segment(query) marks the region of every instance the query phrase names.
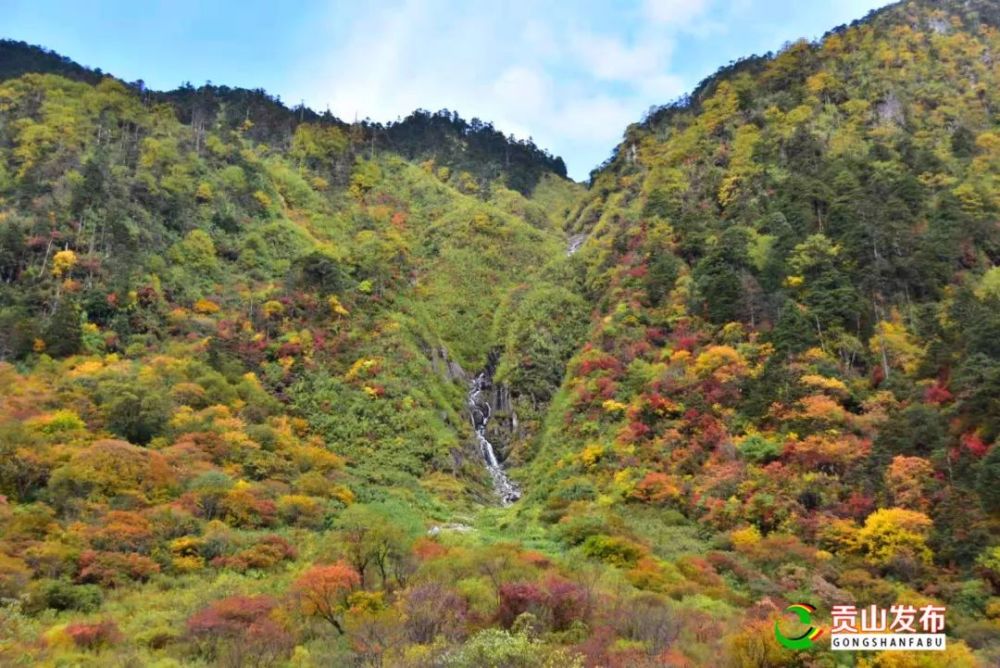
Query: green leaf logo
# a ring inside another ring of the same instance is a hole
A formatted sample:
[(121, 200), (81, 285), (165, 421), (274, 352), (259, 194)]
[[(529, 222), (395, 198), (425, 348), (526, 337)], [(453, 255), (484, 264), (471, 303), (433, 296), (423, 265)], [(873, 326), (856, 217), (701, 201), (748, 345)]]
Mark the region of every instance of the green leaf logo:
[(811, 615), (817, 610), (812, 605), (797, 603), (787, 607), (785, 611), (795, 614), (801, 623), (808, 626), (807, 630), (801, 634), (793, 637), (786, 637), (780, 630), (778, 621), (775, 621), (774, 630), (776, 638), (781, 645), (791, 650), (800, 650), (810, 648), (813, 643), (824, 631), (820, 628), (811, 626)]

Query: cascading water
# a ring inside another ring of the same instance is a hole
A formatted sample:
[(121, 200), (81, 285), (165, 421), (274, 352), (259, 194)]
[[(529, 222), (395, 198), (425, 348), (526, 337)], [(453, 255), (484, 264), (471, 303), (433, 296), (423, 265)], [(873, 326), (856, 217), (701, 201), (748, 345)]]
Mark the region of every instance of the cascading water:
[(498, 459), (494, 448), (486, 436), (486, 428), (492, 413), (492, 409), (484, 393), (491, 385), (491, 374), (484, 370), (471, 381), (468, 397), (469, 408), (476, 437), (485, 465), (491, 476), (495, 490), (504, 505), (509, 505), (520, 498), (521, 492), (515, 483), (510, 480)]

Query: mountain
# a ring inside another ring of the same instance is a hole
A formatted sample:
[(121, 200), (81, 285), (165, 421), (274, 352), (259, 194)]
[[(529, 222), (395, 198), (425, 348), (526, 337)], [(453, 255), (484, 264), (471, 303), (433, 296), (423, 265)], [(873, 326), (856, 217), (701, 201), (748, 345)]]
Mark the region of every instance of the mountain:
[[(995, 445), (1000, 426), (1000, 129), (1000, 12), (995, 2), (907, 0), (808, 42), (728, 65), (684, 97), (635, 123), (586, 188), (567, 180), (561, 159), (451, 112), (417, 112), (396, 124), (352, 123), (283, 104), (265, 93), (215, 86), (151, 92), (21, 42), (0, 43), (0, 583), (3, 663), (51, 665), (736, 666), (986, 666), (1000, 661), (1000, 450)], [(948, 647), (944, 652), (831, 653), (824, 637), (808, 652), (785, 649), (773, 631), (792, 602), (814, 605), (813, 623), (829, 631), (832, 605), (945, 605)]]
[[(365, 145), (369, 151), (384, 150), (401, 155), (411, 160), (432, 160), (454, 172), (468, 171), (484, 190), (496, 179), (527, 196), (543, 175), (550, 172), (565, 178), (566, 168), (563, 160), (537, 147), (534, 143), (505, 136), (490, 124), (475, 118), (467, 122), (454, 112), (417, 110), (402, 120), (383, 124), (367, 120), (349, 124), (327, 112), (320, 114), (302, 105), (291, 108), (261, 89), (252, 90), (205, 84), (197, 88), (188, 83), (172, 91), (160, 92), (147, 89), (143, 81), (127, 82), (115, 80), (136, 93), (147, 104), (163, 103), (172, 107), (181, 123), (193, 128), (198, 142), (211, 129), (241, 130), (247, 139), (285, 149), (289, 149), (298, 125), (305, 124), (336, 128), (348, 134), (353, 148)], [(43, 48), (8, 39), (0, 41), (0, 80), (11, 79), (30, 73), (55, 74), (71, 80), (96, 85), (108, 77), (99, 69), (90, 69)]]

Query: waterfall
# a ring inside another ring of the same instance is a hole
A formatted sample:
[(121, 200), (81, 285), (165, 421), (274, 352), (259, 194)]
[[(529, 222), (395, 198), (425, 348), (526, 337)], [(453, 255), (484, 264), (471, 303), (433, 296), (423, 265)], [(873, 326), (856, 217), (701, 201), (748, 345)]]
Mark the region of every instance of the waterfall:
[(488, 370), (481, 372), (471, 381), (468, 397), (468, 404), (477, 441), (486, 467), (492, 478), (494, 489), (504, 505), (508, 505), (519, 499), (521, 495), (519, 488), (507, 475), (496, 455), (494, 447), (486, 437), (486, 428), (492, 413), (492, 409), (484, 393), (491, 385), (491, 374)]
[(570, 236), (568, 240), (566, 255), (570, 256), (576, 253), (583, 245), (587, 238), (587, 233), (581, 233)]

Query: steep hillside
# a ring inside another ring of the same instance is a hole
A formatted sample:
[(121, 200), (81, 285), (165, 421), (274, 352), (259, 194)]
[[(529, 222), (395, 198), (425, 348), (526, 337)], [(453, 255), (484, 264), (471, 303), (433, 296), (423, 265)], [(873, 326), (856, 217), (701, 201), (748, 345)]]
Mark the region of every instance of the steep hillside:
[[(0, 663), (34, 665), (485, 666), (986, 666), (1000, 662), (1000, 347), (1000, 92), (1000, 15), (994, 2), (910, 0), (780, 52), (735, 63), (633, 126), (586, 190), (566, 179), (562, 161), (475, 120), (420, 112), (397, 124), (352, 123), (281, 104), (266, 93), (208, 86), (162, 93), (119, 81), (23, 43), (0, 44), (0, 548)], [(824, 637), (809, 651), (787, 651), (775, 641), (774, 622), (792, 601), (816, 605), (815, 623), (829, 629), (831, 605), (946, 605), (949, 649), (942, 653), (830, 653)]]
[[(716, 586), (713, 625), (739, 619), (745, 630), (768, 610), (800, 599), (824, 610), (843, 602), (937, 601), (948, 606), (950, 631), (996, 661), (996, 559), (1000, 366), (998, 182), (1000, 44), (995, 3), (908, 2), (888, 8), (849, 28), (832, 31), (818, 44), (796, 43), (774, 56), (737, 63), (702, 84), (691, 97), (657, 111), (629, 129), (611, 161), (594, 173), (590, 192), (570, 219), (568, 231), (588, 235), (573, 263), (579, 294), (599, 309), (581, 350), (574, 357), (537, 438), (523, 443), (518, 455), (531, 466), (521, 517), (573, 550), (618, 566), (633, 585), (683, 602)], [(754, 633), (746, 630), (729, 646), (734, 665), (775, 665), (793, 658), (753, 659)]]
[[(107, 78), (94, 85), (49, 74), (27, 74), (0, 83), (0, 441), (4, 623), (20, 628), (0, 646), (4, 662), (60, 656), (60, 640), (32, 651), (27, 645), (59, 610), (79, 623), (53, 633), (85, 651), (110, 641), (82, 615), (120, 624), (136, 661), (147, 665), (159, 644), (187, 640), (184, 619), (233, 589), (256, 594), (288, 586), (305, 564), (347, 554), (332, 527), (354, 522), (369, 528), (391, 520), (391, 537), (407, 554), (393, 577), (385, 553), (379, 559), (379, 587), (398, 587), (412, 569), (411, 544), (425, 523), (497, 503), (466, 412), (467, 387), (493, 350), (494, 312), (509, 290), (527, 283), (566, 246), (559, 225), (581, 189), (540, 162), (532, 177), (539, 204), (500, 183), (436, 161), (433, 147), (409, 151), (419, 164), (353, 139), (355, 130), (330, 122), (297, 122), (287, 140), (274, 146), (253, 139), (253, 113), (234, 126), (223, 114), (198, 123), (179, 106)], [(164, 653), (198, 660), (243, 661), (220, 650), (182, 645)], [(432, 123), (463, 124), (457, 117), (416, 115)], [(155, 582), (168, 583), (174, 594), (150, 597)], [(99, 637), (81, 641), (74, 630), (81, 624)], [(139, 638), (163, 618), (154, 641)], [(254, 583), (265, 573), (275, 577), (263, 591)], [(141, 603), (146, 612), (136, 617), (124, 612)], [(353, 567), (364, 576), (367, 551)]]

